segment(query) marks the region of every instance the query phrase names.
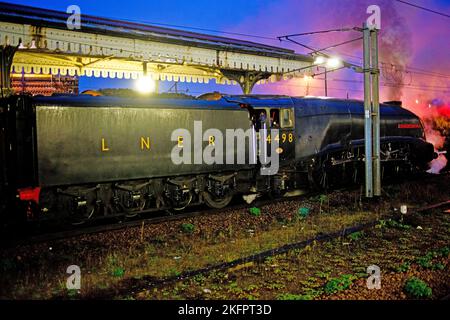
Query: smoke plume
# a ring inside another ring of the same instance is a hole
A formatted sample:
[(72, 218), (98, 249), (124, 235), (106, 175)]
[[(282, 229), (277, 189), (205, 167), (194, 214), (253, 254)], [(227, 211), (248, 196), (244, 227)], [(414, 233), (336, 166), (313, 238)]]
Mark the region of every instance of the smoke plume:
[[(268, 37), (274, 37), (290, 34), (346, 27), (361, 27), (368, 17), (366, 10), (369, 5), (377, 5), (381, 7), (382, 22), (379, 45), (381, 76), (381, 89), (380, 96), (382, 101), (395, 100), (402, 100), (404, 106), (421, 117), (425, 126), (428, 140), (435, 145), (437, 151), (448, 151), (449, 140), (449, 130), (443, 130), (450, 117), (450, 61), (449, 57), (450, 47), (450, 26), (447, 19), (391, 0), (281, 0), (269, 4), (251, 18), (235, 26), (234, 31), (243, 33), (262, 34)], [(324, 83), (322, 75), (311, 80), (294, 79), (257, 87), (254, 92), (284, 94), (301, 96), (306, 95), (324, 95)], [(348, 70), (328, 74), (328, 91), (330, 96), (363, 99), (362, 76)], [(317, 49), (350, 40), (362, 36), (357, 32), (337, 32), (296, 38), (296, 40)], [(347, 61), (362, 65), (362, 40), (340, 47), (330, 49), (327, 53), (338, 56)], [(450, 6), (437, 1), (418, 0), (416, 4), (431, 7), (443, 12), (450, 12)], [(293, 49), (301, 53), (309, 53), (306, 49), (288, 42), (278, 43), (268, 40), (268, 44), (279, 45)], [(431, 165), (435, 173), (445, 166), (447, 158), (443, 155)], [(313, 74), (324, 70), (313, 69)]]

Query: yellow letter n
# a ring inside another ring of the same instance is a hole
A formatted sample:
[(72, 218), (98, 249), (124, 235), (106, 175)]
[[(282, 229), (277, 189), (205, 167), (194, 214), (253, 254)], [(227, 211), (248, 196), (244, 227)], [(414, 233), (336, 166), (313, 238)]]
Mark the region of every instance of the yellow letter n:
[(147, 138), (141, 137), (141, 150), (146, 150), (144, 149), (150, 150), (151, 146), (150, 139), (150, 137), (145, 137)]

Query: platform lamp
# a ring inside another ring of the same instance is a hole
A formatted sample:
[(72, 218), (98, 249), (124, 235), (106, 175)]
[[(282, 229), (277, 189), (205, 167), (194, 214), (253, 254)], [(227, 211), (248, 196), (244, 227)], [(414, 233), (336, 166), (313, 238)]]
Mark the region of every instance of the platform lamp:
[(138, 92), (142, 94), (147, 95), (154, 93), (156, 90), (156, 82), (152, 77), (148, 75), (148, 69), (147, 62), (143, 62), (143, 74), (136, 82), (135, 87)]

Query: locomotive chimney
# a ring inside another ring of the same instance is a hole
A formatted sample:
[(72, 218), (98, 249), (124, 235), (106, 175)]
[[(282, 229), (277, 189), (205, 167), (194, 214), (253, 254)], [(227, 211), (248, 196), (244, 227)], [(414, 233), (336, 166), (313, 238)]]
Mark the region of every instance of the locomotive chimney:
[(384, 104), (394, 106), (402, 107), (402, 101), (386, 101), (388, 102), (384, 102)]

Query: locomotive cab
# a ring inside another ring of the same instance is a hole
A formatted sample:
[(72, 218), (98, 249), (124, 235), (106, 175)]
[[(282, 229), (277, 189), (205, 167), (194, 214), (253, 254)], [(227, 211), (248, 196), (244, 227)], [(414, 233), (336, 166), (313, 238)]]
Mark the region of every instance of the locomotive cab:
[(259, 139), (261, 139), (261, 129), (266, 129), (267, 133), (265, 138), (267, 145), (266, 149), (270, 157), (271, 145), (275, 143), (277, 144), (276, 150), (280, 158), (280, 163), (285, 163), (295, 159), (295, 126), (294, 107), (255, 107), (251, 112), (251, 117), (258, 135)]

